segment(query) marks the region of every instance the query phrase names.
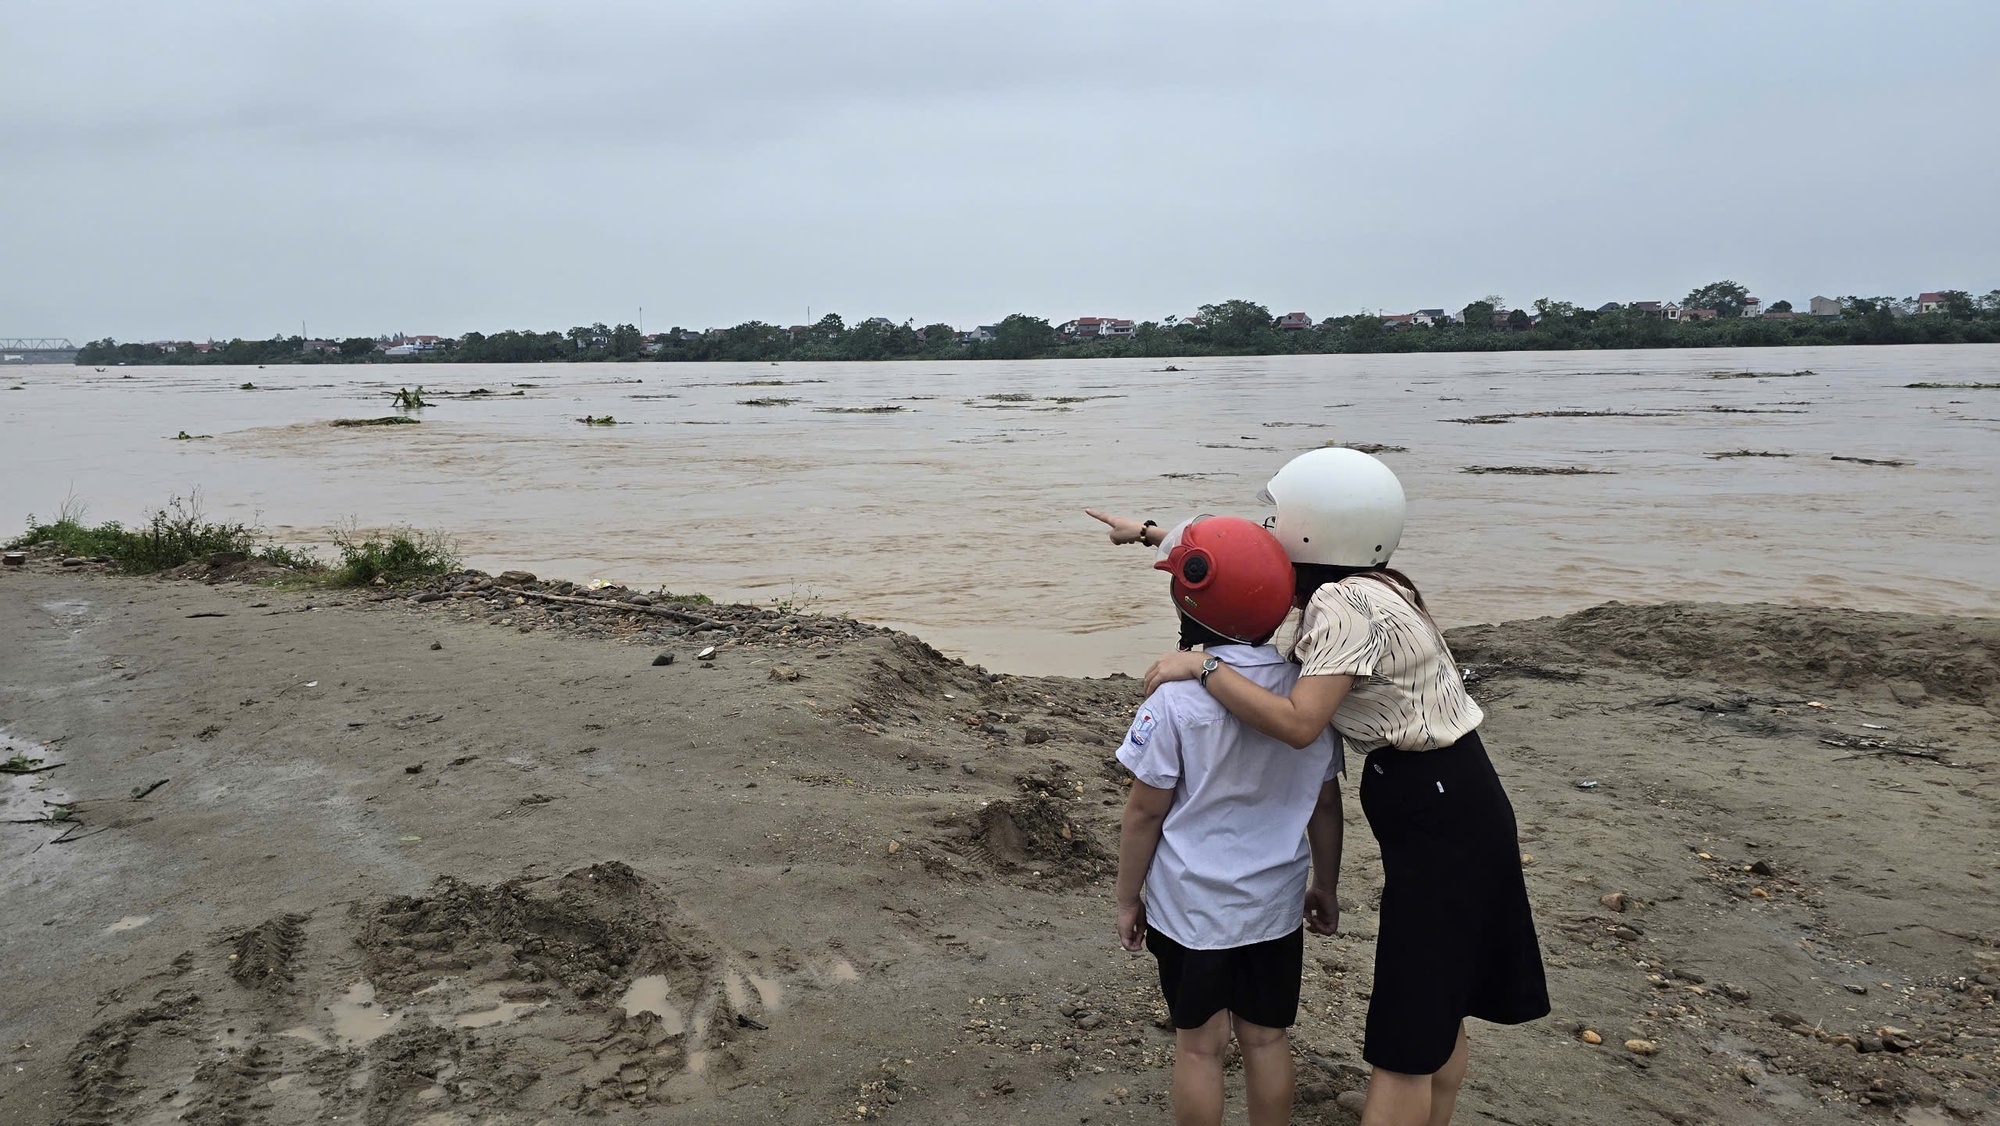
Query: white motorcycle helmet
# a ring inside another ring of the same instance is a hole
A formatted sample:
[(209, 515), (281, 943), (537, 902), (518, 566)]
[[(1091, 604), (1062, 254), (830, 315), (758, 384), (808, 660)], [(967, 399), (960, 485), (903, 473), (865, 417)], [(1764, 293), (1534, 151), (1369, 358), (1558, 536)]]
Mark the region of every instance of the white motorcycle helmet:
[(1285, 465), (1270, 481), (1261, 499), (1278, 509), (1272, 529), (1294, 563), (1360, 567), (1385, 565), (1397, 546), (1404, 527), (1406, 505), (1404, 492), (1395, 474), (1378, 458), (1352, 449), (1329, 447), (1306, 452)]

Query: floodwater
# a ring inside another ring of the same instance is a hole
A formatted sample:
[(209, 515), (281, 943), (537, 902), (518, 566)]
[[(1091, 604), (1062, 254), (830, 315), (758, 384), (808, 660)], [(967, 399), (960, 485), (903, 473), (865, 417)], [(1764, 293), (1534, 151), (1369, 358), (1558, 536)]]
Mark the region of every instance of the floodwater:
[[(1331, 441), (1407, 447), (1384, 455), (1411, 495), (1411, 524), (1395, 561), (1417, 578), (1447, 624), (1557, 614), (1612, 599), (1763, 601), (1990, 615), (2000, 609), (2000, 390), (1907, 388), (1905, 384), (2000, 382), (2000, 347), (1976, 346), (1195, 359), (1087, 361), (740, 365), (501, 365), (227, 368), (0, 368), (0, 529), (80, 497), (94, 519), (134, 519), (171, 495), (199, 488), (211, 516), (257, 522), (284, 541), (322, 545), (342, 522), (447, 529), (474, 566), (798, 606), (907, 628), (948, 652), (999, 670), (1080, 674), (1141, 670), (1174, 636), (1164, 583), (1142, 548), (1112, 548), (1080, 510), (1087, 504), (1168, 523), (1196, 511), (1263, 516), (1255, 495), (1290, 455)], [(329, 420), (392, 414), (389, 392), (420, 379), (433, 397), (420, 426), (335, 429)], [(1480, 466), (1583, 467), (1590, 475), (1465, 474)], [(1462, 424), (1451, 419), (1538, 411), (1623, 412)], [(619, 425), (586, 427), (576, 419), (607, 414)], [(1791, 456), (1712, 458), (1741, 449)], [(1714, 378), (1743, 370), (1798, 377)]]

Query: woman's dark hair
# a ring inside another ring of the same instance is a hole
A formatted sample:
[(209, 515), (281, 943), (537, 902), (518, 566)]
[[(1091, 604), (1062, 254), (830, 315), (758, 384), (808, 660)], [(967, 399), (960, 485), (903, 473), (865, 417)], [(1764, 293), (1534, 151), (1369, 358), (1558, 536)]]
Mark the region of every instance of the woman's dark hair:
[(1358, 574), (1380, 575), (1393, 581), (1408, 592), (1415, 607), (1428, 618), (1429, 612), (1423, 598), (1415, 583), (1399, 570), (1384, 566), (1345, 566), (1293, 563), (1296, 580), (1295, 603), (1302, 609), (1309, 603), (1321, 586)]

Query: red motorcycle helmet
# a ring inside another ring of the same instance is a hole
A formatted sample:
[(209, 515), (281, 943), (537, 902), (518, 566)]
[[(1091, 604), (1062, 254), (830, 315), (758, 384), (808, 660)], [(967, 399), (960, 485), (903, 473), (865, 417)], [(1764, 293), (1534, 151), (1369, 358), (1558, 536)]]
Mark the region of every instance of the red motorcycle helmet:
[(1239, 517), (1213, 516), (1199, 518), (1187, 526), (1165, 559), (1156, 562), (1155, 567), (1172, 575), (1171, 597), (1178, 611), (1218, 635), (1241, 644), (1261, 644), (1278, 629), (1292, 606), (1295, 587), (1293, 566), (1281, 542), (1260, 524)]

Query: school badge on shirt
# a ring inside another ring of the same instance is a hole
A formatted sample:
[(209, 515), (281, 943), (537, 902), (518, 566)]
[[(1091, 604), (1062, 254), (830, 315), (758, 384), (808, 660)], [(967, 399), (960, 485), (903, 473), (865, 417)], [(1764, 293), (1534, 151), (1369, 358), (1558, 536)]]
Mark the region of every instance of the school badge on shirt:
[(1135, 746), (1144, 747), (1155, 729), (1156, 721), (1149, 711), (1142, 711), (1131, 728), (1127, 738)]

